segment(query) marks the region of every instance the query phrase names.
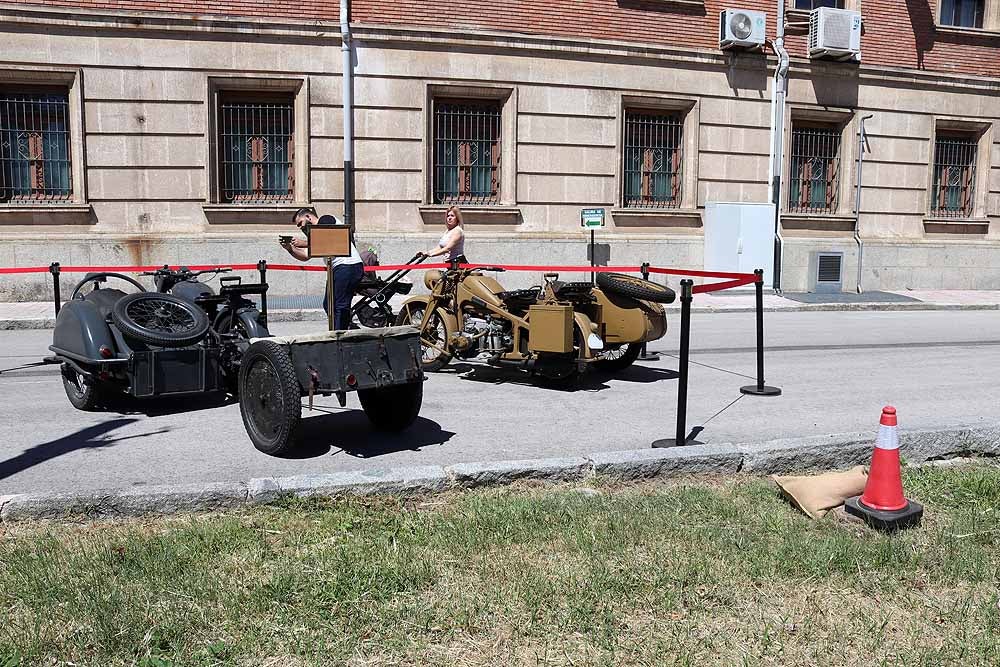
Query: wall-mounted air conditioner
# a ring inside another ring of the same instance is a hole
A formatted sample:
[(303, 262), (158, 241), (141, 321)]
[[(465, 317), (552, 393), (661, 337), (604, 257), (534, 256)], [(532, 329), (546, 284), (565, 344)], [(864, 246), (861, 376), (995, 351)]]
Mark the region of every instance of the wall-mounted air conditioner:
[(811, 57), (831, 57), (861, 61), (861, 43), (862, 21), (860, 12), (823, 7), (811, 11), (810, 18), (809, 43), (809, 53)]
[(736, 47), (747, 48), (758, 48), (764, 45), (766, 37), (766, 12), (740, 9), (724, 9), (720, 14), (720, 48), (727, 49)]

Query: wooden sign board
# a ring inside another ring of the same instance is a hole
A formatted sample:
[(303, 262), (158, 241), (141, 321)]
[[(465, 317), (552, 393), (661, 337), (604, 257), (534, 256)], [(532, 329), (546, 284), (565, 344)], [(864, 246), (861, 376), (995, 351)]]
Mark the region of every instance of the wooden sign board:
[(308, 258), (347, 257), (351, 256), (351, 231), (348, 225), (307, 225), (306, 230), (308, 238)]

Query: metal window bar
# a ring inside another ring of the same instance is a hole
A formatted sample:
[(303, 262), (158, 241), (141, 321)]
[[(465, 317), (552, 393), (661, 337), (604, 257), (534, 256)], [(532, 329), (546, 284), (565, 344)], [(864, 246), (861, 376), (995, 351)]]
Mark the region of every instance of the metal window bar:
[(974, 135), (962, 133), (938, 133), (935, 144), (932, 215), (939, 217), (960, 218), (972, 218), (975, 192), (977, 149), (977, 140)]
[(844, 0), (795, 0), (795, 9), (801, 9), (810, 10), (822, 7), (826, 7), (844, 9)]
[(494, 101), (460, 100), (440, 100), (435, 100), (434, 112), (433, 197), (434, 203), (483, 205), (496, 204), (500, 202), (501, 103)]
[(219, 103), (219, 170), (221, 178), (221, 198), (222, 202), (247, 203), (269, 203), (294, 201), (294, 103), (290, 96), (282, 98), (258, 98), (243, 96), (226, 96)]
[(0, 203), (31, 202), (63, 202), (72, 199), (71, 163), (69, 132), (68, 94), (64, 89), (56, 90), (38, 90), (0, 91)]
[(623, 132), (623, 164), (622, 197), (624, 208), (676, 208), (680, 206), (682, 193), (683, 118), (680, 113), (626, 110)]
[(823, 214), (834, 213), (837, 209), (839, 188), (841, 131), (836, 125), (793, 124), (792, 132), (788, 212)]

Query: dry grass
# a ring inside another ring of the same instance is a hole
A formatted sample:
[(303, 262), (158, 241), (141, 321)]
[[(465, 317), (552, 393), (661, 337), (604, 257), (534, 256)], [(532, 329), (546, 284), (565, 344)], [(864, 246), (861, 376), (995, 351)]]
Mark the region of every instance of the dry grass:
[(1000, 470), (988, 467), (908, 471), (907, 490), (926, 504), (928, 517), (920, 528), (889, 537), (836, 518), (813, 523), (782, 502), (768, 481), (756, 479), (701, 479), (630, 486), (600, 486), (598, 496), (586, 496), (571, 488), (522, 487), (412, 501), (297, 502), (229, 514), (122, 523), (19, 525), (5, 531), (0, 546), (0, 665), (291, 665), (567, 665), (1000, 665), (1000, 610), (998, 606)]

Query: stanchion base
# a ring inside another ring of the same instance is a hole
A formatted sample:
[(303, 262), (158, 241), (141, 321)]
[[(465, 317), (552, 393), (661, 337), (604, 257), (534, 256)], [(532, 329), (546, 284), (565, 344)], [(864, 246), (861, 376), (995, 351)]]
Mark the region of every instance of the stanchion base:
[(661, 360), (660, 352), (645, 352), (647, 353), (640, 354), (638, 358), (641, 361), (657, 361)]
[(676, 438), (668, 438), (666, 439), (659, 439), (654, 441), (651, 445), (654, 448), (669, 448), (679, 446), (699, 445), (704, 443), (690, 438), (679, 444), (677, 443)]
[(781, 395), (782, 391), (780, 388), (771, 386), (758, 387), (758, 385), (748, 385), (740, 388), (740, 392), (745, 395), (768, 396), (776, 396)]

